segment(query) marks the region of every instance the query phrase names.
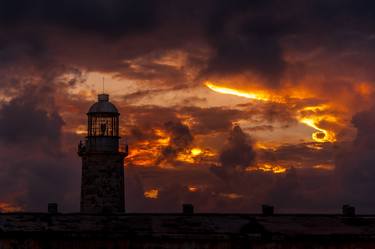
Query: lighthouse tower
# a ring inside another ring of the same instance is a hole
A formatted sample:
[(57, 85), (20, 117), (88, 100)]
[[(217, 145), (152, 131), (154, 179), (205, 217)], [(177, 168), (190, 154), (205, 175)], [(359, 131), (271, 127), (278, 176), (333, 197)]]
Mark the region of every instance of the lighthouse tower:
[(98, 101), (91, 106), (87, 114), (88, 118), (87, 135), (85, 143), (80, 142), (78, 146), (78, 154), (82, 159), (82, 171), (81, 194), (80, 211), (83, 213), (116, 213), (125, 211), (124, 204), (124, 159), (127, 155), (127, 145), (123, 153), (119, 149), (119, 113), (117, 109), (109, 100), (109, 94), (98, 94)]

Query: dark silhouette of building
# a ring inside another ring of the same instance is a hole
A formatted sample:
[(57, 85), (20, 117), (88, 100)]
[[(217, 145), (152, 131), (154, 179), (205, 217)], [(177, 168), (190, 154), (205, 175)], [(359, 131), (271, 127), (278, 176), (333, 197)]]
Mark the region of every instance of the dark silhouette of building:
[(87, 138), (84, 144), (79, 142), (78, 154), (82, 159), (82, 169), (81, 198), (80, 209), (82, 213), (120, 213), (125, 211), (124, 190), (124, 159), (127, 155), (127, 149), (123, 152), (119, 151), (119, 113), (117, 109), (109, 100), (109, 94), (99, 94), (98, 101), (91, 106), (88, 112)]

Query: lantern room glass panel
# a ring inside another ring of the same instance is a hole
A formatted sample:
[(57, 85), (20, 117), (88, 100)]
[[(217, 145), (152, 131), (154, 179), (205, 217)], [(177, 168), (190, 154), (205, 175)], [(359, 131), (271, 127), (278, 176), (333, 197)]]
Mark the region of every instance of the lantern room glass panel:
[(119, 131), (118, 127), (119, 117), (118, 115), (108, 114), (104, 114), (97, 113), (89, 115), (88, 120), (88, 136), (91, 137), (103, 136), (110, 137), (118, 137), (119, 135)]

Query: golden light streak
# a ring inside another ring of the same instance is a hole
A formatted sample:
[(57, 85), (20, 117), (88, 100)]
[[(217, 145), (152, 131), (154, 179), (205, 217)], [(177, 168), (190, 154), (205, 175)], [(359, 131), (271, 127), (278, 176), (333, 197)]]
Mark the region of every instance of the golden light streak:
[(331, 114), (327, 114), (321, 113), (328, 109), (330, 105), (324, 104), (323, 105), (309, 106), (302, 108), (299, 112), (298, 118), (300, 122), (317, 130), (316, 132), (312, 133), (312, 139), (317, 142), (323, 143), (324, 142), (336, 142), (336, 136), (334, 132), (323, 128), (318, 125), (322, 122), (334, 123), (338, 122), (337, 118)]
[(281, 102), (281, 100), (277, 98), (272, 98), (268, 95), (264, 93), (259, 92), (259, 93), (243, 91), (231, 88), (219, 86), (212, 83), (213, 82), (206, 81), (205, 84), (208, 88), (214, 91), (219, 93), (233, 95), (246, 98), (255, 100), (268, 101)]
[(319, 131), (317, 131), (312, 133), (312, 139), (317, 142), (323, 143), (324, 142), (335, 142), (336, 140), (335, 134), (332, 132), (328, 130), (323, 129), (317, 126), (317, 124), (319, 121), (319, 119), (317, 120), (313, 118), (304, 118), (299, 121), (317, 130)]
[(151, 189), (149, 190), (144, 192), (144, 196), (147, 198), (152, 199), (156, 199), (158, 198), (159, 190), (157, 189)]
[[(327, 142), (336, 142), (336, 137), (335, 132), (321, 127), (320, 125), (322, 122), (331, 123), (339, 123), (336, 117), (332, 115), (328, 114), (322, 114), (321, 112), (328, 109), (330, 107), (327, 105), (318, 105), (316, 106), (308, 106), (296, 111), (296, 115), (299, 122), (308, 126), (316, 130), (316, 131), (312, 133), (312, 140), (316, 142), (322, 143)], [(210, 89), (216, 92), (223, 94), (228, 94), (251, 99), (264, 101), (269, 102), (287, 103), (286, 98), (279, 96), (274, 96), (268, 95), (263, 92), (255, 93), (257, 92), (249, 92), (236, 89), (232, 88), (219, 86), (211, 82), (207, 81), (204, 84)], [(367, 87), (363, 87), (362, 92), (368, 92)], [(304, 99), (299, 96), (298, 99)]]

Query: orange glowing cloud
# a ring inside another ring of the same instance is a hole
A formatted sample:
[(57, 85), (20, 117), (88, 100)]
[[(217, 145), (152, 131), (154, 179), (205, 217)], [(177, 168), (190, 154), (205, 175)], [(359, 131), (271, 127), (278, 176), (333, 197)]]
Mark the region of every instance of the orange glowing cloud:
[(314, 165), (313, 167), (314, 169), (325, 170), (331, 171), (335, 169), (335, 164), (329, 163), (324, 163), (326, 164), (322, 164)]
[(198, 192), (199, 190), (199, 188), (198, 187), (193, 185), (189, 185), (188, 188), (189, 192)]
[(231, 88), (227, 87), (220, 86), (206, 80), (205, 84), (208, 88), (214, 91), (219, 93), (233, 95), (250, 99), (264, 101), (283, 102), (283, 100), (275, 96), (272, 96), (264, 92), (259, 91), (255, 92), (249, 92)]
[(362, 82), (357, 84), (356, 83), (355, 89), (359, 94), (366, 97), (372, 95), (374, 92), (374, 86), (373, 88), (372, 84), (366, 82)]
[(5, 202), (0, 202), (0, 212), (18, 212), (23, 211), (23, 208), (20, 206), (13, 204)]
[(287, 168), (280, 165), (276, 165), (269, 163), (259, 163), (255, 166), (257, 167), (251, 167), (246, 169), (246, 170), (251, 172), (252, 171), (259, 171), (268, 172), (272, 173), (277, 174), (285, 173), (287, 170)]
[[(301, 109), (297, 109), (295, 116), (297, 120), (301, 123), (310, 127), (317, 130), (313, 132), (311, 137), (313, 141), (321, 143), (328, 142), (336, 142), (336, 135), (334, 131), (328, 129), (321, 126), (322, 123), (330, 123), (335, 124), (339, 123), (338, 117), (331, 114), (323, 113), (329, 111), (330, 107), (329, 105), (318, 105), (316, 106), (312, 106), (302, 107)], [(223, 87), (207, 81), (208, 82), (204, 82), (205, 86), (217, 93), (233, 95), (240, 97), (267, 102), (271, 102), (282, 103), (286, 104), (291, 105), (288, 101), (291, 95), (287, 95), (289, 96), (267, 94), (266, 90), (250, 92), (228, 87)], [(297, 99), (303, 99), (303, 95), (299, 95)], [(294, 96), (297, 91), (291, 96)]]
[(244, 197), (245, 196), (235, 193), (220, 193), (219, 196), (229, 199), (233, 200), (238, 199), (240, 199)]
[(157, 199), (159, 194), (159, 190), (157, 189), (151, 189), (149, 190), (144, 192), (144, 196), (147, 198), (152, 199)]
[(197, 147), (193, 147), (180, 152), (177, 156), (176, 159), (177, 161), (186, 162), (184, 163), (194, 164), (203, 160), (217, 156), (215, 155), (217, 154), (208, 149), (205, 149)]
[(170, 136), (162, 129), (157, 128), (152, 130), (152, 132), (155, 137), (155, 139), (144, 140), (138, 141), (132, 144), (129, 151), (129, 155), (127, 156), (126, 161), (134, 165), (141, 166), (155, 166), (158, 157), (160, 153), (161, 149), (169, 145), (170, 140)]
[[(334, 132), (323, 128), (318, 126), (321, 122), (332, 123), (338, 123), (338, 118), (332, 115), (328, 114), (321, 114), (320, 112), (328, 109), (330, 107), (327, 105), (321, 105), (319, 106), (309, 106), (304, 108), (299, 111), (297, 118), (300, 122), (313, 128), (318, 131), (312, 133), (312, 139), (316, 142), (336, 142), (336, 136)], [(307, 112), (306, 114), (302, 114), (303, 112)]]

